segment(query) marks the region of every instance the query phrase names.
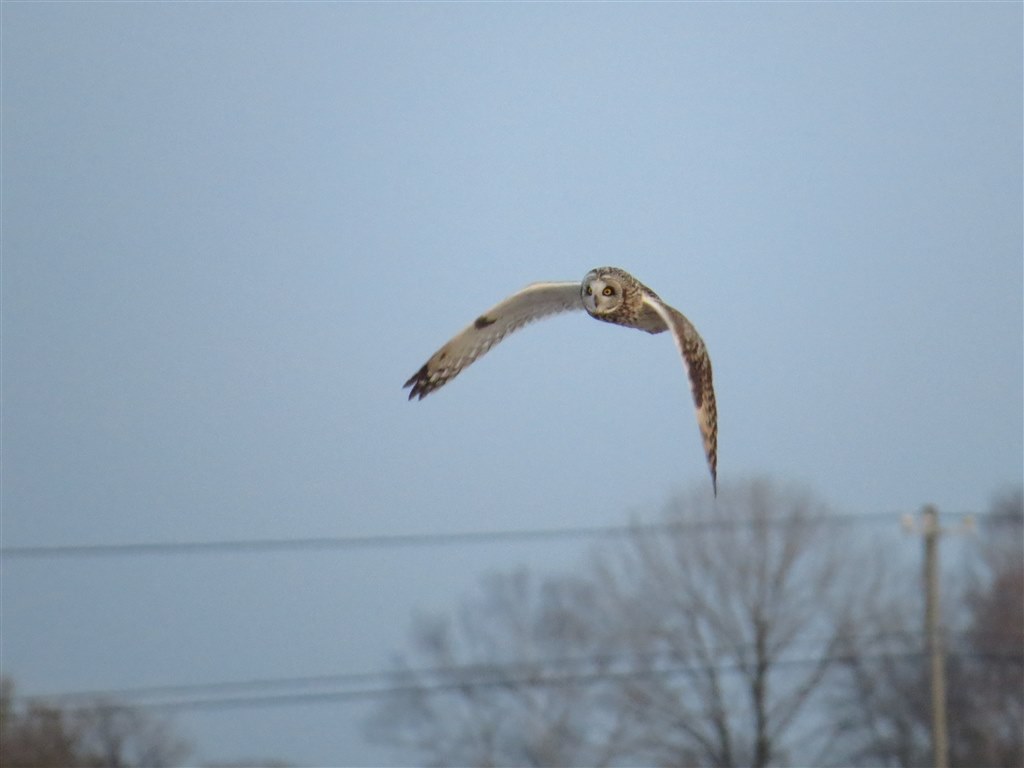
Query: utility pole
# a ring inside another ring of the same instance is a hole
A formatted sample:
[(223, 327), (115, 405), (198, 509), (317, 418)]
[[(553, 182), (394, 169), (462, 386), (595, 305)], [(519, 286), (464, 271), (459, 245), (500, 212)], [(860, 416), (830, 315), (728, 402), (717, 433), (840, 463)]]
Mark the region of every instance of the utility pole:
[[(926, 505), (921, 512), (921, 525), (919, 530), (909, 515), (904, 517), (904, 528), (910, 532), (922, 534), (924, 545), (923, 572), (923, 583), (925, 594), (924, 622), (929, 660), (931, 699), (933, 764), (938, 768), (949, 768), (949, 752), (945, 674), (945, 650), (941, 624), (938, 554), (938, 544), (940, 536), (948, 531), (942, 528), (939, 523), (938, 511), (934, 505)], [(964, 522), (964, 529), (970, 531), (973, 527), (973, 519), (969, 516)]]
[(937, 509), (929, 504), (922, 512), (924, 551), (925, 623), (930, 665), (933, 757), (936, 768), (948, 768), (948, 741), (945, 678), (945, 651), (941, 629), (938, 568), (938, 541), (941, 534)]

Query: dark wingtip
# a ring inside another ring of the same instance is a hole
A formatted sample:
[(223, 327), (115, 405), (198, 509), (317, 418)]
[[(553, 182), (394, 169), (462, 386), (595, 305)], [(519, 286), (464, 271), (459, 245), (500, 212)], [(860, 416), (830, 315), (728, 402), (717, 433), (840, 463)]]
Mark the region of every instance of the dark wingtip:
[(411, 387), (408, 397), (410, 401), (417, 398), (421, 399), (432, 390), (427, 372), (427, 364), (424, 364), (416, 373), (405, 382), (402, 388)]

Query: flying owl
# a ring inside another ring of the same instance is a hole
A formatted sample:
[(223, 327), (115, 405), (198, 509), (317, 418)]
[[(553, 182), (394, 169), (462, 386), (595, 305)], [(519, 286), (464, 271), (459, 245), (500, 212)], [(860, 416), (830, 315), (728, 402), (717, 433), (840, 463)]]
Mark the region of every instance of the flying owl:
[(581, 282), (540, 282), (531, 284), (489, 309), (437, 351), (403, 386), (411, 388), (409, 399), (424, 397), (445, 384), (512, 332), (535, 320), (566, 311), (584, 309), (592, 318), (656, 334), (670, 330), (688, 373), (699, 426), (715, 493), (717, 493), (717, 415), (710, 360), (704, 342), (695, 328), (684, 315), (661, 300), (654, 292), (623, 270), (613, 267), (600, 267), (587, 273)]

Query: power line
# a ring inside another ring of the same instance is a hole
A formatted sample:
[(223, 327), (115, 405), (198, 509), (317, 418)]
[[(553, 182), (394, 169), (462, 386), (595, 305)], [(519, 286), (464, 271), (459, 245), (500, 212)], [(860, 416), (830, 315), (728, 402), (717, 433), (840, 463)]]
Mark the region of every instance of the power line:
[(0, 548), (0, 556), (18, 558), (168, 554), (238, 553), (313, 550), (324, 550), (448, 545), (563, 538), (579, 538), (622, 535), (630, 530), (630, 526), (592, 527), (457, 532), (434, 534), (387, 534), (363, 536), (335, 536), (296, 538), (230, 539), (208, 541), (152, 542), (145, 543), (54, 545), (7, 547)]
[[(404, 695), (436, 694), (460, 690), (487, 688), (546, 687), (595, 684), (602, 682), (624, 681), (698, 674), (712, 670), (727, 673), (743, 672), (743, 665), (738, 663), (711, 665), (691, 665), (632, 670), (546, 675), (499, 676), (476, 679), (461, 678), (422, 684), (390, 685), (325, 691), (213, 696), (175, 699), (168, 701), (133, 702), (130, 706), (156, 710), (190, 710), (243, 708), (247, 707), (304, 705)], [(923, 650), (866, 655), (835, 655), (773, 661), (773, 667), (794, 667), (868, 660), (897, 659), (922, 659), (927, 654)], [(60, 700), (57, 696), (22, 697), (32, 703), (47, 704)], [(994, 658), (1020, 663), (1024, 656), (1017, 654), (997, 655)], [(961, 657), (982, 657), (993, 659), (992, 654), (968, 654), (954, 654)], [(457, 674), (462, 668), (452, 668), (449, 673)], [(393, 679), (401, 673), (388, 673)], [(71, 708), (94, 705), (72, 705)]]
[[(190, 684), (170, 684), (129, 688), (84, 690), (40, 696), (41, 699), (128, 699), (161, 697), (179, 694), (201, 695), (234, 692), (256, 688), (276, 688), (321, 685), (347, 685), (392, 679), (398, 676), (428, 677), (450, 675), (509, 674), (536, 667), (565, 667), (573, 665), (612, 665), (617, 663), (641, 661), (648, 664), (663, 661), (665, 653), (632, 653), (624, 651), (594, 655), (549, 657), (507, 662), (483, 662), (466, 664), (366, 672), (337, 673)], [(823, 645), (831, 641), (840, 642), (858, 641), (868, 643), (897, 638), (920, 640), (924, 635), (923, 629), (913, 630), (893, 630), (868, 634), (856, 633), (831, 638), (818, 636), (806, 637), (800, 642)], [(716, 646), (710, 651), (716, 655), (729, 654), (756, 649), (756, 641), (748, 641)]]
[[(129, 688), (88, 690), (27, 696), (26, 700), (42, 702), (59, 700), (66, 703), (77, 701), (116, 701), (133, 703), (140, 699), (160, 699), (177, 696), (204, 701), (225, 699), (230, 700), (247, 691), (263, 691), (254, 698), (280, 696), (301, 696), (305, 693), (270, 693), (270, 689), (383, 684), (396, 679), (457, 678), (462, 684), (473, 684), (472, 677), (485, 682), (496, 680), (513, 681), (524, 676), (534, 677), (538, 669), (564, 668), (576, 666), (595, 666), (606, 668), (640, 663), (652, 669), (678, 668), (665, 664), (666, 653), (638, 653), (622, 652), (583, 656), (550, 657), (507, 662), (489, 662), (363, 672), (340, 673), (189, 684), (172, 684)], [(879, 659), (900, 657), (909, 653), (924, 655), (924, 629), (843, 635), (832, 638), (822, 636), (807, 638), (806, 642), (821, 645), (854, 641), (877, 649), (859, 656), (841, 655), (837, 658)], [(957, 652), (956, 656), (996, 660), (1023, 661), (1017, 647), (1003, 653), (991, 651)], [(749, 641), (715, 647), (711, 652), (717, 656), (755, 650), (756, 642)], [(878, 642), (893, 641), (913, 645), (920, 643), (920, 648), (913, 651), (878, 650)], [(730, 669), (742, 662), (702, 666), (698, 669)]]
[[(748, 518), (735, 519), (703, 520), (669, 523), (509, 530), (355, 536), (330, 536), (295, 538), (227, 539), (203, 541), (139, 542), (135, 543), (8, 546), (0, 547), (0, 558), (19, 559), (161, 555), (254, 553), (378, 548), (417, 547), (565, 539), (616, 537), (637, 533), (662, 533), (682, 530), (717, 529), (755, 524)], [(893, 513), (859, 513), (813, 519), (814, 524), (845, 525), (868, 523), (892, 523)], [(786, 520), (758, 521), (757, 525), (782, 526), (793, 524)]]
[[(332, 679), (365, 682), (420, 675), (452, 676), (452, 680), (402, 685), (388, 685), (342, 690), (237, 695), (227, 694), (186, 698), (168, 701), (149, 701), (133, 702), (132, 706), (151, 708), (183, 709), (211, 707), (215, 708), (267, 704), (272, 705), (349, 699), (425, 692), (434, 693), (466, 688), (510, 687), (516, 686), (537, 687), (640, 678), (675, 676), (714, 669), (720, 671), (740, 671), (739, 663), (716, 665), (693, 665), (622, 671), (605, 671), (554, 675), (540, 675), (522, 671), (529, 663), (508, 665), (475, 665), (441, 668), (431, 670), (379, 672), (297, 679), (326, 681)], [(83, 692), (79, 694), (23, 697), (28, 701), (37, 702), (96, 698), (107, 698), (98, 692), (96, 696)], [(849, 658), (837, 656), (777, 661), (773, 663), (783, 666), (806, 665)], [(176, 689), (196, 693), (206, 689), (204, 685), (194, 686), (167, 686), (163, 690), (170, 692)], [(902, 655), (921, 656), (924, 652), (916, 651)], [(240, 685), (259, 685), (260, 680)]]

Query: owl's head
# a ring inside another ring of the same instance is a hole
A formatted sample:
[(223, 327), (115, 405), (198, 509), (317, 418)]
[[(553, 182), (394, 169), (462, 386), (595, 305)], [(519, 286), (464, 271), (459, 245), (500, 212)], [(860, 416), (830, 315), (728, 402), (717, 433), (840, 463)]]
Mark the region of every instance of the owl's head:
[(586, 274), (581, 284), (581, 294), (585, 309), (590, 314), (596, 317), (616, 312), (622, 306), (623, 302), (634, 289), (634, 280), (626, 273), (619, 269), (611, 267), (603, 267), (592, 270)]

